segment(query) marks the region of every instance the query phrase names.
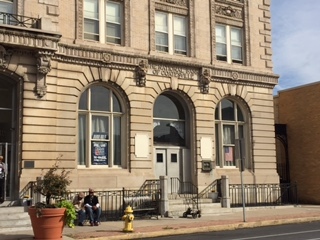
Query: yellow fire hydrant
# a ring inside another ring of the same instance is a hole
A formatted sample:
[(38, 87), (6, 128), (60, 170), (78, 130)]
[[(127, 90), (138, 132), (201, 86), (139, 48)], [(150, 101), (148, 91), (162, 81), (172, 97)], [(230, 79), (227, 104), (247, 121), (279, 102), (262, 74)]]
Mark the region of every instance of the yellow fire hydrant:
[(124, 226), (123, 231), (126, 232), (133, 232), (133, 222), (134, 218), (133, 211), (131, 207), (132, 206), (127, 206), (124, 212), (125, 214), (122, 218), (122, 219), (124, 222)]

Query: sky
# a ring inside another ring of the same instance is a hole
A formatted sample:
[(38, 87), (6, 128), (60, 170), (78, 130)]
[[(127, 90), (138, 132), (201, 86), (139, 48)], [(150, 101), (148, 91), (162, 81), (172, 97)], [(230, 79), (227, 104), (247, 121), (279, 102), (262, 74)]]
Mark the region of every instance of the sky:
[(273, 67), (274, 73), (280, 75), (279, 82), (274, 91), (274, 95), (279, 91), (311, 83), (320, 81), (320, 4), (320, 0), (271, 0), (271, 15), (272, 33)]

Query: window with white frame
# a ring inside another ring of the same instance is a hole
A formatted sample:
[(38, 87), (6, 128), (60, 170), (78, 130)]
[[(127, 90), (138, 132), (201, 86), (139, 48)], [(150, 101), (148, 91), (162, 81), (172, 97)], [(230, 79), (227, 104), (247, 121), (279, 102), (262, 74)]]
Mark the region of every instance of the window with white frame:
[(84, 0), (84, 39), (89, 40), (97, 41), (103, 43), (109, 43), (121, 45), (123, 32), (122, 28), (123, 24), (123, 7), (121, 2), (105, 0)]
[(243, 63), (243, 44), (242, 29), (240, 28), (234, 27), (227, 25), (223, 25), (217, 24), (216, 27), (216, 54), (217, 60), (224, 61), (228, 63)]
[(187, 55), (187, 18), (183, 16), (157, 11), (155, 18), (156, 50), (163, 52), (167, 52), (170, 54), (174, 54)]
[(96, 85), (89, 88), (84, 92), (82, 94), (80, 99), (78, 113), (79, 113), (78, 126), (78, 165), (83, 165), (87, 167), (95, 165), (106, 166), (111, 167), (118, 166), (118, 167), (123, 165), (122, 159), (124, 158), (122, 149), (124, 145), (123, 139), (120, 137), (123, 130), (123, 114), (119, 99), (112, 90), (100, 85)]
[[(234, 101), (230, 99), (224, 99), (219, 102), (216, 108), (215, 115), (215, 131), (216, 153), (216, 165), (219, 167), (237, 167), (236, 159), (235, 148), (236, 143), (236, 139), (244, 139), (244, 145), (243, 150), (246, 151), (245, 126), (245, 120), (244, 115), (239, 105)], [(246, 155), (244, 151), (242, 155)], [(247, 169), (250, 166), (247, 164)], [(248, 159), (245, 160), (249, 163)]]

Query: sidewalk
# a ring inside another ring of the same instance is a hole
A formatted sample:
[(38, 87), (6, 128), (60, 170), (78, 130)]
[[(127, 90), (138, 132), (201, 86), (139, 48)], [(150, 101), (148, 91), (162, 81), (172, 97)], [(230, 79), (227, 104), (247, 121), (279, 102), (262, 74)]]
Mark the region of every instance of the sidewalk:
[[(297, 206), (282, 206), (274, 207), (246, 208), (245, 214), (242, 208), (233, 209), (232, 213), (217, 215), (204, 216), (195, 219), (189, 218), (179, 218), (139, 219), (135, 219), (133, 223), (134, 229), (134, 233), (124, 233), (122, 230), (124, 225), (123, 221), (102, 222), (101, 226), (95, 227), (88, 226), (71, 228), (64, 228), (63, 240), (82, 239), (90, 240), (115, 239), (138, 239), (152, 237), (202, 232), (213, 231), (230, 230), (240, 228), (247, 228), (290, 223), (314, 221), (320, 221), (320, 205), (299, 205)], [(33, 240), (33, 234), (32, 229), (31, 231), (9, 232), (5, 234), (0, 234), (0, 240)], [(244, 223), (244, 215), (246, 220)]]

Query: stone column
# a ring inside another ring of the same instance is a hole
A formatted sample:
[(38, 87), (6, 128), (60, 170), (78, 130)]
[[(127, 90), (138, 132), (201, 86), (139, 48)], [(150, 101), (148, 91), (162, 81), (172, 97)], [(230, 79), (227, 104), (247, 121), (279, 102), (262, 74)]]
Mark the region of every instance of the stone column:
[(166, 176), (160, 176), (160, 187), (161, 191), (160, 202), (160, 212), (161, 216), (168, 216), (169, 209), (168, 192), (168, 177)]
[(221, 191), (222, 197), (221, 206), (224, 208), (230, 208), (230, 203), (229, 186), (229, 180), (228, 176), (223, 175), (222, 177), (221, 175)]

